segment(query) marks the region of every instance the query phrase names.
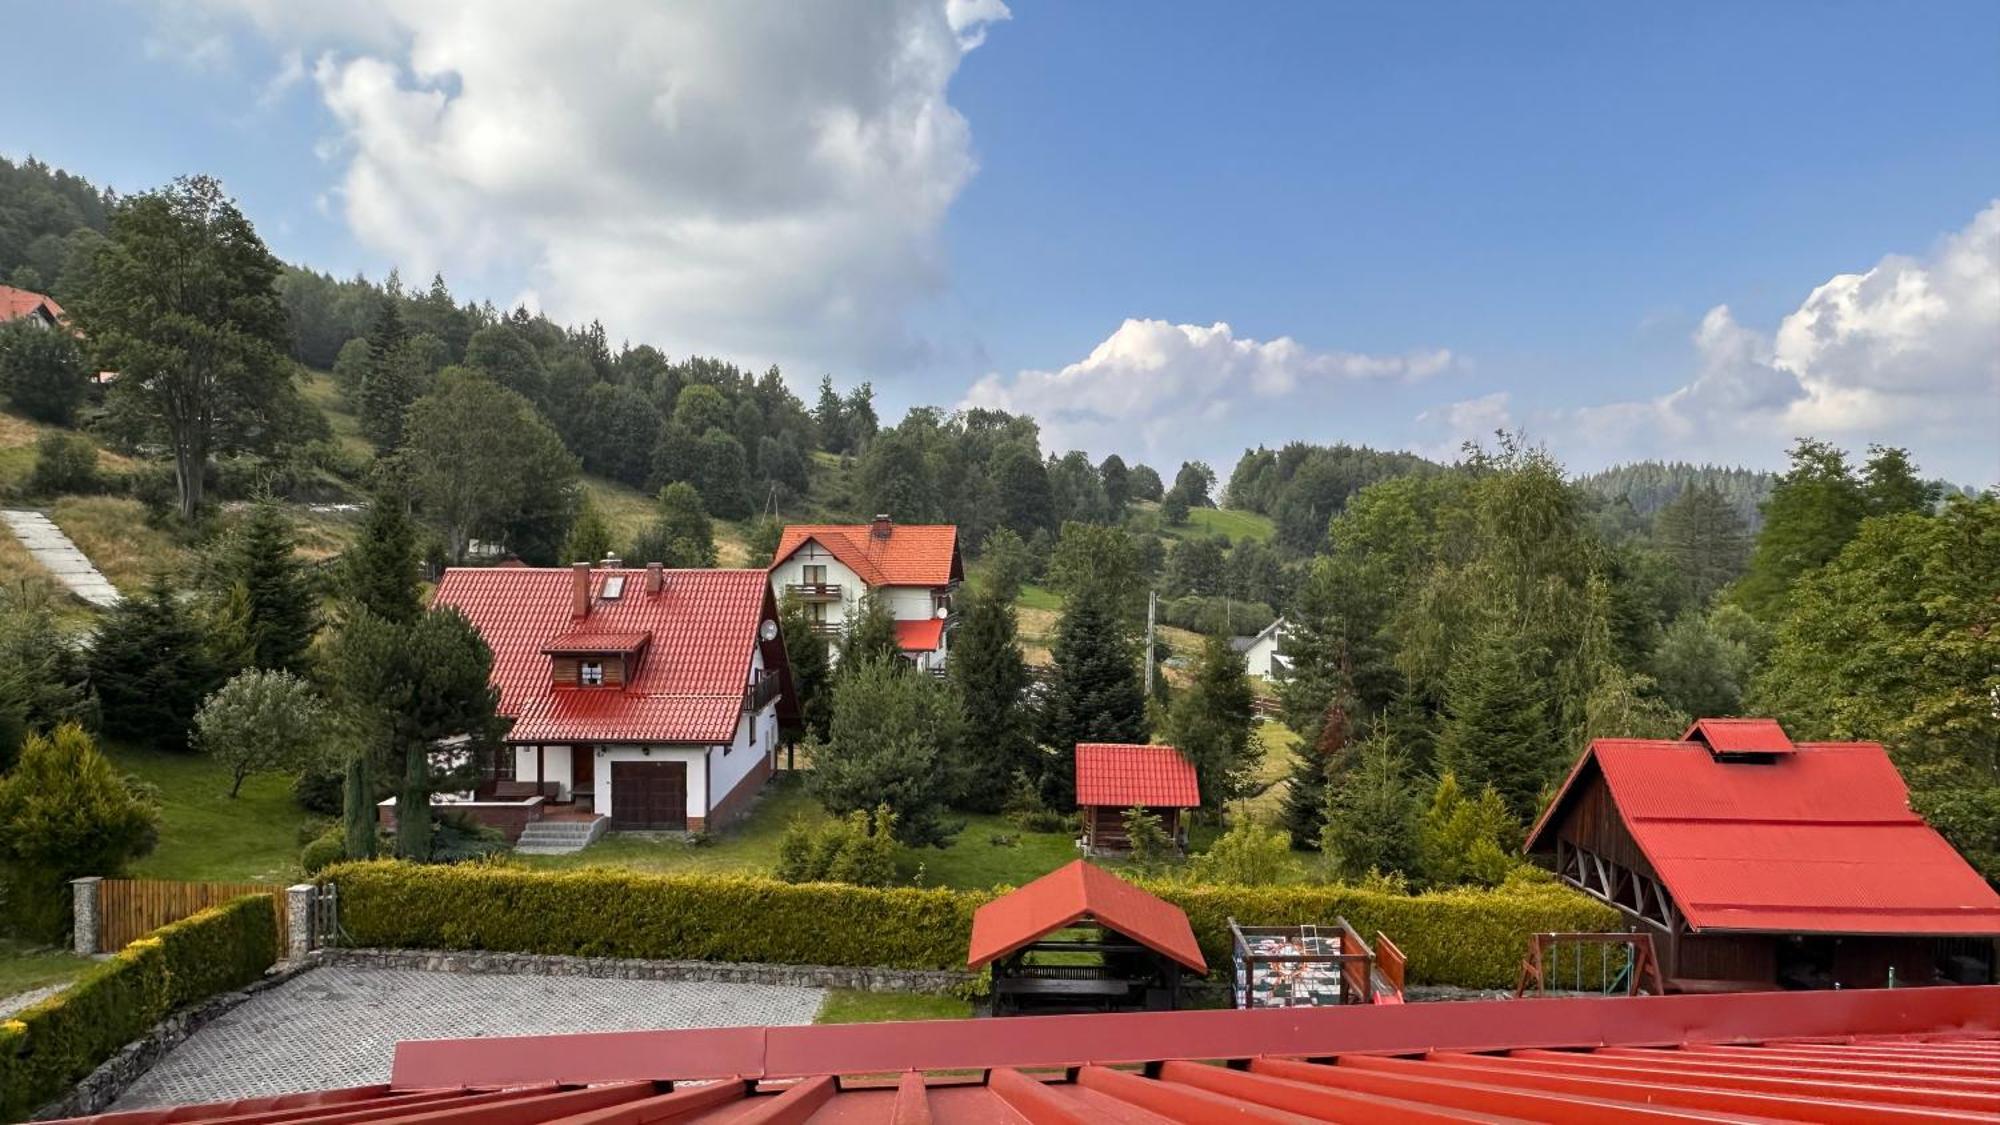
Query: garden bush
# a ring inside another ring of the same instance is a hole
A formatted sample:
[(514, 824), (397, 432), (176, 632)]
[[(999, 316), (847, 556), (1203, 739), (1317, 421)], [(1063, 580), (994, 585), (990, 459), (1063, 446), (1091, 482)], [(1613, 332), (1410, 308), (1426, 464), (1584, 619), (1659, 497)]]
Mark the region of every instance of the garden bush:
[[(994, 896), (988, 892), (906, 888), (882, 889), (823, 883), (792, 884), (754, 877), (648, 875), (601, 868), (552, 873), (473, 864), (446, 868), (383, 861), (337, 865), (321, 875), (339, 886), (343, 927), (360, 946), (620, 957), (946, 969), (963, 968), (974, 910)], [(1497, 989), (1511, 986), (1531, 932), (1611, 929), (1618, 921), (1613, 911), (1559, 885), (1513, 881), (1498, 889), (1445, 891), (1414, 895), (1340, 885), (1216, 886), (1163, 882), (1148, 887), (1185, 910), (1214, 973), (1226, 973), (1231, 953), (1227, 919), (1264, 924), (1327, 923), (1342, 915), (1368, 938), (1381, 929), (1408, 955), (1410, 982)]]
[(67, 1091), (94, 1068), (178, 1008), (248, 984), (260, 978), (275, 960), (277, 945), (276, 916), (270, 896), (254, 895), (203, 911), (138, 939), (107, 962), (89, 970), (65, 991), (0, 1022), (0, 1120), (18, 1120)]
[(31, 495), (50, 497), (65, 494), (94, 492), (99, 484), (97, 447), (88, 439), (76, 434), (51, 431), (41, 435), (36, 441), (36, 459), (25, 487)]

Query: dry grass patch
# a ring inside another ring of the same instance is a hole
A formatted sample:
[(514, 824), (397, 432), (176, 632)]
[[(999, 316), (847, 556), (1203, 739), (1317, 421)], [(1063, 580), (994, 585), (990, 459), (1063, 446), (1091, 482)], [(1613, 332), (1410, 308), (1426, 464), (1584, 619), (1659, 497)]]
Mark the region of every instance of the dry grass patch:
[(62, 497), (49, 510), (49, 517), (122, 592), (128, 595), (143, 592), (155, 573), (180, 571), (188, 563), (188, 552), (167, 533), (148, 524), (142, 504), (124, 497)]

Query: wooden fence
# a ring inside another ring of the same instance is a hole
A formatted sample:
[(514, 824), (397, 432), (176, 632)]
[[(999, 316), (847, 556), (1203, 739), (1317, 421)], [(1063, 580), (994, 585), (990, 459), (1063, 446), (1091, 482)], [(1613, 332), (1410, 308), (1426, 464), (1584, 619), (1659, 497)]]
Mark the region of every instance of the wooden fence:
[(116, 951), (153, 930), (203, 910), (251, 894), (270, 895), (276, 915), (276, 933), (281, 956), (287, 942), (287, 897), (283, 887), (257, 883), (219, 883), (137, 879), (104, 879), (99, 890), (99, 950)]

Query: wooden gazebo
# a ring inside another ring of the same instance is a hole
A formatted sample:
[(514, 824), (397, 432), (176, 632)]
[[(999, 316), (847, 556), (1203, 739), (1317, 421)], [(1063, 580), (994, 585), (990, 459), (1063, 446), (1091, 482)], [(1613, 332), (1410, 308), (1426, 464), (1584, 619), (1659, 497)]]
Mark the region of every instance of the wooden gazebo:
[(1185, 850), (1187, 836), (1182, 812), (1200, 806), (1198, 779), (1192, 764), (1174, 747), (1159, 745), (1079, 743), (1075, 748), (1075, 787), (1082, 824), (1084, 849), (1093, 854), (1125, 852), (1131, 850), (1124, 819), (1129, 809), (1140, 808), (1159, 817), (1164, 831), (1179, 849)]
[(994, 1014), (1167, 1010), (1178, 1006), (1182, 973), (1206, 974), (1206, 963), (1184, 911), (1080, 859), (982, 906), (975, 914), (968, 957), (968, 968), (992, 967)]

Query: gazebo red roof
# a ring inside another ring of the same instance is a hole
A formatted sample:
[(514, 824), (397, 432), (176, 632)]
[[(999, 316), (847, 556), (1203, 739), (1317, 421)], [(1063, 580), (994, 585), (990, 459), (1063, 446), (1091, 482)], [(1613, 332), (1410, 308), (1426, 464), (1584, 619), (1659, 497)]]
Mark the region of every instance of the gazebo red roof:
[(983, 905), (975, 912), (967, 965), (975, 970), (1087, 917), (1199, 973), (1206, 973), (1207, 965), (1183, 910), (1089, 863), (1077, 860)]
[(1201, 804), (1197, 776), (1192, 764), (1176, 749), (1171, 746), (1081, 743), (1075, 748), (1075, 778), (1078, 806), (1195, 808)]
[(977, 1122), (1579, 1121), (1763, 1120), (1918, 1121), (1991, 1120), (2000, 1113), (2000, 989), (1991, 986), (1599, 999), (1595, 998), (1027, 1017), (906, 1023), (621, 1032), (536, 1037), (417, 1040), (399, 1043), (389, 1084), (71, 1119), (58, 1125), (229, 1125), (283, 1121), (289, 1125), (640, 1122), (712, 1123)]
[(1906, 786), (1882, 746), (1875, 743), (1805, 743), (1789, 752), (1771, 747), (1792, 745), (1775, 722), (1705, 721), (1690, 729), (1689, 738), (1720, 737), (1721, 746), (1701, 741), (1601, 739), (1592, 743), (1531, 833), (1526, 850), (1549, 851), (1559, 813), (1589, 774), (1600, 773), (1622, 821), (1693, 930), (1886, 935), (2000, 935), (2000, 897), (1942, 837), (1909, 808)]

